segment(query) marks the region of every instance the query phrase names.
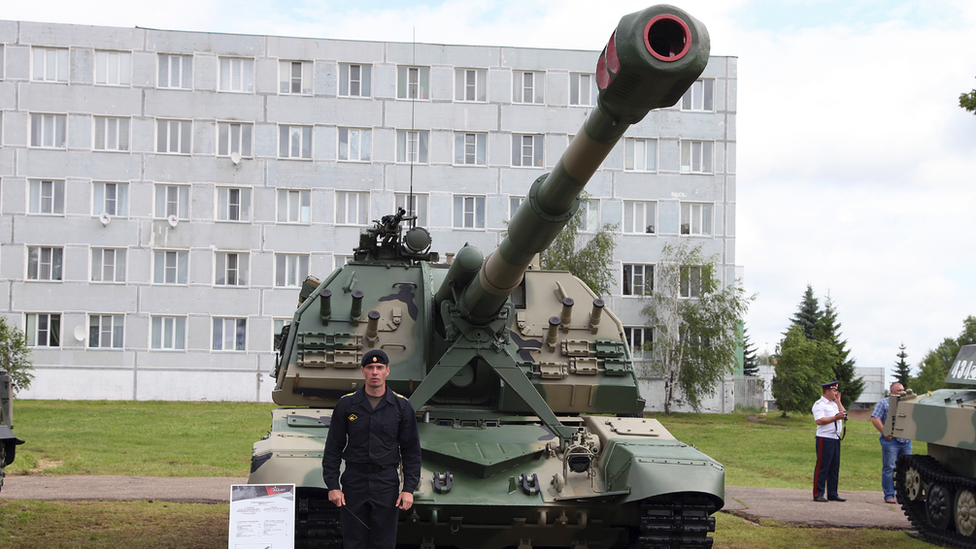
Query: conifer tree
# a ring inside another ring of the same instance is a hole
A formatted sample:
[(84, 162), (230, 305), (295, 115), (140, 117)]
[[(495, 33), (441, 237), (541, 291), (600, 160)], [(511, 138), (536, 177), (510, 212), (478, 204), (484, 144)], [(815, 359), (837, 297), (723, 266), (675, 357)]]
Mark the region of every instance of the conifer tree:
[(815, 330), (815, 339), (823, 343), (832, 345), (836, 351), (835, 360), (832, 365), (833, 379), (838, 381), (842, 395), (842, 403), (846, 408), (850, 408), (851, 404), (857, 401), (864, 389), (864, 380), (860, 377), (856, 377), (855, 360), (849, 357), (849, 351), (846, 347), (847, 341), (841, 339), (840, 329), (841, 325), (837, 320), (837, 313), (833, 301), (828, 295), (826, 301)]
[(812, 286), (808, 284), (801, 303), (798, 310), (791, 320), (791, 326), (799, 326), (803, 331), (804, 336), (810, 340), (816, 339), (816, 328), (822, 314), (820, 308), (818, 299), (814, 296)]
[(743, 328), (743, 374), (746, 376), (759, 376), (759, 363), (755, 347), (750, 340), (747, 329)]
[(910, 373), (910, 366), (905, 360), (907, 357), (906, 348), (903, 342), (899, 348), (899, 352), (896, 356), (900, 359), (896, 364), (895, 377), (897, 382), (901, 383), (904, 387), (908, 388), (911, 376)]

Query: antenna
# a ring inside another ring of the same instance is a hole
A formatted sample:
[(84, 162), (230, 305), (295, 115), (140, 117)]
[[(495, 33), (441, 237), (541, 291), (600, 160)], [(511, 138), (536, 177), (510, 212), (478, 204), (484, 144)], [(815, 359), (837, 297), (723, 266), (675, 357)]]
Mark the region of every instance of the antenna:
[[(414, 218), (410, 220), (410, 228), (416, 227), (416, 207), (413, 190), (414, 164), (412, 157), (410, 162), (409, 183), (409, 190), (407, 206), (408, 215)], [(411, 104), (411, 133), (415, 133), (415, 112), (417, 96), (419, 96), (419, 90), (421, 82), (418, 67), (418, 92)], [(416, 27), (413, 27), (412, 63), (416, 68)], [(417, 145), (418, 149), (413, 152), (419, 155), (420, 138), (418, 133), (417, 138)], [(408, 144), (411, 140), (407, 139)]]

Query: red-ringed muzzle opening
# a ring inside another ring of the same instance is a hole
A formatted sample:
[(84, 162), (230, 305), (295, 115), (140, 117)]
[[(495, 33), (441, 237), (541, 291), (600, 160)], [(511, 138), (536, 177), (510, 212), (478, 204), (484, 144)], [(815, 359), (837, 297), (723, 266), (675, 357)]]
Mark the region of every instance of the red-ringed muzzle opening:
[(691, 36), (689, 27), (681, 18), (668, 14), (662, 14), (651, 19), (645, 28), (644, 38), (645, 48), (656, 58), (663, 61), (675, 61), (680, 59), (688, 52), (691, 42)]

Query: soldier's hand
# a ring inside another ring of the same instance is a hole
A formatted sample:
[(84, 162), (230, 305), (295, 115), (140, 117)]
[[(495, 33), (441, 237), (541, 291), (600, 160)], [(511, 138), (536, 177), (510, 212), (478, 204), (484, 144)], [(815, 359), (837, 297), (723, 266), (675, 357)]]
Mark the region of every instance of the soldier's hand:
[(339, 508), (345, 505), (344, 493), (340, 490), (332, 490), (328, 492), (328, 499)]
[(399, 509), (404, 510), (408, 510), (412, 507), (413, 501), (413, 494), (405, 491), (401, 492), (397, 500), (396, 505)]

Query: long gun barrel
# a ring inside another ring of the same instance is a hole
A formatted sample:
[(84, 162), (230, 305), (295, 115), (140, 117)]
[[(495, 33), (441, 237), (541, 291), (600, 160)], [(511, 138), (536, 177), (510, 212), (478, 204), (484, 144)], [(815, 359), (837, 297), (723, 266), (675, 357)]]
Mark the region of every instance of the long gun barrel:
[(551, 172), (538, 178), (532, 186), (528, 195), (511, 219), (507, 235), (496, 251), (489, 256), (477, 278), (466, 288), (460, 299), (460, 313), (474, 323), (486, 322), (497, 315), (510, 295), (518, 286), (532, 258), (547, 248), (578, 209), (580, 192), (629, 126), (638, 122), (652, 109), (673, 106), (701, 74), (708, 62), (710, 45), (707, 31), (701, 23), (682, 10), (672, 6), (658, 5), (623, 17), (600, 56), (596, 73), (599, 95), (597, 104)]

